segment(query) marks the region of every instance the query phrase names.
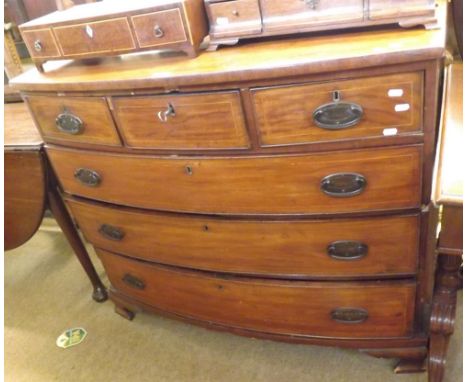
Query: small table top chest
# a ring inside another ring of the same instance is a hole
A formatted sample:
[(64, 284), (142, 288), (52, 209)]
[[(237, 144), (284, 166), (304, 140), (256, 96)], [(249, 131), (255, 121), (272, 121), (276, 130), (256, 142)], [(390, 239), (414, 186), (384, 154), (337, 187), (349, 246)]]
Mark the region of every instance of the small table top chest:
[(104, 58), (98, 66), (76, 62), (59, 63), (46, 74), (30, 71), (15, 79), (47, 144), (47, 153), (61, 184), (64, 198), (87, 239), (95, 246), (111, 282), (110, 296), (120, 314), (130, 318), (140, 309), (162, 313), (212, 328), (260, 338), (356, 348), (375, 356), (401, 358), (397, 372), (422, 370), (430, 340), (429, 324), (434, 284), (434, 242), (437, 214), (430, 202), (435, 141), (438, 80), (445, 47), (445, 26), (438, 30), (384, 30), (298, 38), (281, 41), (264, 41), (202, 54), (190, 61), (179, 57), (162, 57), (156, 62), (138, 58), (126, 61)]
[(260, 38), (277, 35), (284, 35), (300, 33), (390, 24), (398, 24), (403, 27), (408, 27), (418, 25), (424, 25), (428, 28), (436, 28), (436, 0), (301, 0), (204, 0), (210, 28), (210, 50), (214, 50), (220, 45), (232, 45), (244, 38)]
[(39, 70), (43, 70), (41, 65), (48, 60), (81, 59), (158, 49), (172, 49), (185, 51), (190, 57), (196, 56), (201, 42), (207, 33), (206, 17), (201, 0), (135, 0), (131, 1), (108, 1), (78, 5), (63, 11), (58, 11), (22, 24), (19, 28), (31, 56)]

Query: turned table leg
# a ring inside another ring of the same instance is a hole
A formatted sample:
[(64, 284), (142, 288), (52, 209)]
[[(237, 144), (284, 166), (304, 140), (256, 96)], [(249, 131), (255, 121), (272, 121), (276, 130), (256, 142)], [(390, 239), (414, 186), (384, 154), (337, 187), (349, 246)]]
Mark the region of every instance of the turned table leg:
[(430, 321), (430, 329), (429, 352), (428, 362), (429, 382), (441, 382), (445, 371), (446, 357), (449, 340), (454, 330), (458, 283), (458, 274), (462, 259), (460, 256), (452, 255), (439, 255), (438, 262), (438, 268), (436, 278), (436, 284)]
[(47, 198), (49, 207), (57, 222), (66, 237), (92, 284), (93, 288), (92, 298), (98, 302), (103, 302), (107, 300), (107, 292), (98, 275), (94, 267), (83, 243), (77, 232), (74, 224), (58, 191), (56, 182), (50, 170), (48, 176), (49, 177), (48, 181)]

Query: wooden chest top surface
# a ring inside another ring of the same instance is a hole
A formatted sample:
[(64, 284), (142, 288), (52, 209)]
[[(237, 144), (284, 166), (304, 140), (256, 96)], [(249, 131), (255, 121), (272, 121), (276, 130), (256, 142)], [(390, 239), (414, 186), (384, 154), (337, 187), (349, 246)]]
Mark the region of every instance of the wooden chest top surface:
[(406, 29), (388, 27), (370, 31), (356, 31), (344, 33), (325, 33), (302, 37), (294, 37), (286, 39), (246, 43), (235, 47), (223, 48), (216, 52), (204, 52), (194, 59), (189, 60), (183, 55), (172, 55), (150, 54), (122, 57), (109, 57), (85, 63), (81, 62), (60, 61), (50, 62), (45, 65), (45, 73), (40, 73), (35, 69), (26, 72), (12, 80), (12, 85), (22, 91), (114, 91), (134, 89), (148, 89), (175, 90), (197, 85), (236, 84), (246, 81), (313, 74), (318, 73), (349, 70), (375, 66), (415, 62), (440, 58), (445, 52), (445, 21), (446, 6), (444, 1), (439, 6), (441, 28), (427, 31), (422, 28)]

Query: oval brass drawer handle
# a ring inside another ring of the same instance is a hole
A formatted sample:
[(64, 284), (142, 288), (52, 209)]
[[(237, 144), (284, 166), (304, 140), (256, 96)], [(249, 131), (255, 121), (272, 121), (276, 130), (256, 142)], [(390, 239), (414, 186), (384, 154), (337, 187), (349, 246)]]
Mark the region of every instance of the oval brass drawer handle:
[(74, 175), (75, 179), (76, 179), (81, 183), (86, 186), (91, 187), (96, 187), (100, 185), (101, 181), (101, 176), (95, 171), (90, 169), (84, 168), (79, 168), (75, 171)]
[(313, 120), (316, 125), (321, 128), (331, 130), (338, 130), (348, 128), (354, 126), (359, 123), (363, 115), (363, 109), (360, 105), (353, 103), (340, 101), (341, 96), (339, 91), (335, 91), (333, 94), (333, 102), (319, 106), (313, 113)]
[(68, 134), (75, 135), (82, 133), (84, 125), (81, 119), (77, 116), (65, 111), (57, 116), (55, 122), (57, 128), (61, 131)]
[(341, 323), (352, 324), (356, 324), (361, 323), (367, 320), (369, 315), (367, 310), (360, 308), (337, 308), (331, 312), (331, 318), (335, 321)]
[(337, 173), (326, 176), (322, 179), (320, 187), (322, 191), (326, 194), (330, 196), (337, 197), (350, 197), (355, 196), (361, 194), (364, 190), (367, 184), (367, 180), (363, 175), (356, 173)]
[(343, 240), (341, 241), (336, 241), (328, 245), (327, 250), (328, 255), (333, 259), (342, 260), (358, 260), (363, 258), (367, 255), (368, 251), (368, 247), (366, 244), (356, 241), (349, 241)]
[(104, 237), (110, 240), (116, 241), (120, 241), (124, 238), (125, 234), (120, 228), (107, 224), (102, 224), (99, 229), (98, 232)]
[(128, 285), (129, 286), (136, 289), (143, 290), (144, 290), (146, 286), (144, 282), (138, 278), (128, 273), (123, 276), (122, 281)]

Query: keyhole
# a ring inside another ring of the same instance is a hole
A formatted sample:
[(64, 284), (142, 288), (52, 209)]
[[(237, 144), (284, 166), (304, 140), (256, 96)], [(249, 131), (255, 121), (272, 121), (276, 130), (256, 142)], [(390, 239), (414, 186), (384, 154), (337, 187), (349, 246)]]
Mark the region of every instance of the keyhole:
[(185, 168), (185, 170), (186, 174), (191, 176), (192, 174), (193, 176), (193, 170), (191, 166), (187, 165)]
[(340, 91), (334, 91), (333, 94), (333, 101), (336, 102), (340, 101), (341, 97)]

